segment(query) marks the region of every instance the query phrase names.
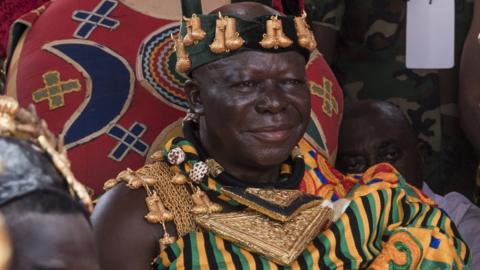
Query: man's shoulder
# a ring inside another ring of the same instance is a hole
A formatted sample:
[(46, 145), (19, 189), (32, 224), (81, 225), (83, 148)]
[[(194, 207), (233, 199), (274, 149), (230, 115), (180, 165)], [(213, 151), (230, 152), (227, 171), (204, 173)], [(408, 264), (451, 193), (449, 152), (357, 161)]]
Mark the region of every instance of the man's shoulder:
[(126, 224), (124, 225), (135, 224), (138, 226), (147, 227), (155, 226), (160, 228), (167, 223), (189, 225), (185, 227), (179, 228), (182, 234), (194, 227), (193, 220), (189, 211), (192, 205), (191, 196), (185, 185), (178, 185), (172, 182), (176, 174), (170, 170), (169, 165), (162, 161), (158, 161), (145, 165), (137, 170), (127, 169), (119, 173), (116, 177), (105, 182), (104, 188), (107, 190), (105, 194), (101, 196), (94, 210), (92, 217), (94, 225), (106, 223)]

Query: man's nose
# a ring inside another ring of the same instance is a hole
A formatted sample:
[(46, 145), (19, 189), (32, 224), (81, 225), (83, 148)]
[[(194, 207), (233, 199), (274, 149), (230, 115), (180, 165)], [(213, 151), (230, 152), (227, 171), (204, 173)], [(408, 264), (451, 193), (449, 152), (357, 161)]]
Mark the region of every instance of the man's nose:
[(261, 113), (266, 113), (266, 112), (275, 114), (283, 111), (288, 106), (288, 102), (286, 98), (285, 94), (279, 86), (273, 81), (268, 80), (262, 85), (262, 89), (260, 92), (259, 98), (257, 102), (256, 107), (257, 111)]

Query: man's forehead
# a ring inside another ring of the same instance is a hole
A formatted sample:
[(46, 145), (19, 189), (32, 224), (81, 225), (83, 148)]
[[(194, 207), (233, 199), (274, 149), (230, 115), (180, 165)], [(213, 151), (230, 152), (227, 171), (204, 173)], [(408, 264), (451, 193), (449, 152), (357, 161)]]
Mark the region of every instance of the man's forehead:
[(278, 71), (285, 70), (292, 72), (296, 71), (301, 72), (305, 72), (305, 61), (303, 56), (296, 52), (290, 52), (276, 53), (256, 51), (247, 51), (217, 61), (206, 64), (194, 70), (192, 74), (202, 74), (205, 70), (216, 73), (227, 70), (235, 70), (235, 74), (249, 74), (264, 70), (268, 68), (277, 69)]

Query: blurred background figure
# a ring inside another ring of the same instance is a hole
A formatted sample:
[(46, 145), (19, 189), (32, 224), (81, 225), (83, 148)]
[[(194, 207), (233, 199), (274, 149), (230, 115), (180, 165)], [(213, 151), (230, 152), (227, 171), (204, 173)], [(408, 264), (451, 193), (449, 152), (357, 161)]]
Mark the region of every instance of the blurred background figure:
[(11, 239), (13, 252), (10, 269), (20, 270), (41, 269), (74, 269), (82, 270), (86, 269), (99, 270), (95, 241), (89, 219), (89, 212), (91, 208), (91, 203), (85, 189), (74, 178), (69, 168), (68, 162), (62, 150), (61, 145), (46, 128), (45, 122), (40, 121), (33, 110), (26, 110), (18, 107), (18, 103), (10, 97), (0, 96), (0, 155), (0, 211), (4, 216), (9, 235)]
[(425, 144), (418, 141), (414, 130), (401, 110), (394, 105), (383, 101), (364, 100), (353, 103), (344, 111), (344, 117), (339, 136), (339, 149), (336, 167), (342, 172), (348, 174), (362, 173), (374, 164), (385, 162), (392, 164), (410, 184), (420, 189), (437, 203), (439, 207), (443, 209), (455, 223), (460, 233), (469, 246), (473, 256), (472, 269), (480, 269), (480, 226), (480, 209), (472, 203), (464, 196), (457, 192), (451, 192), (443, 196), (436, 194), (425, 181), (423, 170), (424, 163), (423, 156)]
[[(474, 14), (470, 29), (463, 48), (460, 70), (459, 108), (461, 124), (462, 128), (474, 147), (477, 157), (477, 161), (480, 156), (480, 93), (479, 89), (480, 85), (480, 43), (479, 39), (480, 29), (480, 6), (478, 3), (474, 5)], [(480, 175), (477, 170), (477, 187), (476, 200), (478, 205), (480, 205)]]
[(473, 0), (455, 0), (455, 66), (450, 69), (410, 69), (405, 66), (406, 50), (406, 6), (408, 1), (402, 0), (305, 0), (305, 7), (312, 21), (312, 26), (317, 36), (319, 50), (331, 64), (335, 74), (343, 88), (347, 107), (349, 102), (365, 99), (385, 100), (395, 104), (407, 115), (415, 130), (418, 138), (427, 142), (424, 171), (425, 179), (430, 186), (442, 194), (455, 190), (465, 194), (469, 198), (473, 198), (474, 184), (473, 180), (476, 168), (475, 156), (469, 143), (465, 138), (460, 128), (458, 116), (458, 73), (461, 50), (472, 18)]

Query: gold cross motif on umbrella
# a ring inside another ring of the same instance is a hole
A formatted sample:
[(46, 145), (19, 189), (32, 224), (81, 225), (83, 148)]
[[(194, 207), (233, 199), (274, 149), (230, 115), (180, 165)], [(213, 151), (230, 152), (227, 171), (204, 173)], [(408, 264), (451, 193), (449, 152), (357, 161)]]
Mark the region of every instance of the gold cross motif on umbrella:
[(45, 87), (37, 90), (32, 93), (32, 98), (34, 102), (38, 103), (43, 101), (48, 100), (49, 104), (49, 109), (52, 110), (56, 109), (65, 105), (64, 95), (68, 93), (81, 91), (81, 87), (80, 83), (78, 79), (72, 79), (65, 81), (60, 81), (60, 73), (57, 71), (50, 71), (42, 75)]
[(332, 82), (325, 77), (323, 77), (323, 86), (320, 85), (312, 81), (310, 81), (310, 85), (311, 93), (323, 99), (323, 104), (322, 108), (325, 113), (326, 114), (330, 117), (332, 116), (332, 112), (333, 112), (338, 115), (338, 104), (335, 98), (332, 94), (332, 89), (333, 85)]

